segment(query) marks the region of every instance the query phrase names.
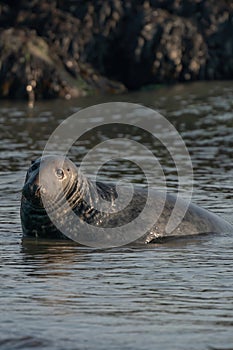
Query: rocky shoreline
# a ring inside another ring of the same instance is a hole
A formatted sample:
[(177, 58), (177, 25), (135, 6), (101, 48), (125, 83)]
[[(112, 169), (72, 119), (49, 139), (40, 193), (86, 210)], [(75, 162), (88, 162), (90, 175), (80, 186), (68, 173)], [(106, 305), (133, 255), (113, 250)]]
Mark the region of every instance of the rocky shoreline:
[(129, 90), (139, 89), (147, 85), (173, 83), (183, 81), (233, 79), (233, 4), (231, 0), (152, 0), (148, 1), (92, 0), (50, 0), (16, 1), (0, 1), (0, 98), (27, 99), (32, 102), (36, 99), (43, 99), (61, 97), (66, 99), (93, 93), (119, 93)]

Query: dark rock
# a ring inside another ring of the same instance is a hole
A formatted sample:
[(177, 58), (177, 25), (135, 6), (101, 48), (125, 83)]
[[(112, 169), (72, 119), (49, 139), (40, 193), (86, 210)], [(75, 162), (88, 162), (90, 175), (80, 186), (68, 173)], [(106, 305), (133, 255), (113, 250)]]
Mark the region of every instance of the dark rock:
[(233, 5), (231, 0), (147, 0), (124, 0), (66, 0), (51, 0), (15, 1), (0, 1), (0, 51), (1, 57), (0, 80), (0, 97), (27, 98), (32, 95), (36, 98), (67, 97), (79, 96), (94, 90), (115, 93), (125, 91), (125, 86), (130, 89), (137, 89), (148, 84), (166, 83), (204, 79), (233, 79)]
[(0, 96), (14, 98), (26, 98), (30, 100), (45, 98), (75, 96), (83, 95), (83, 90), (76, 87), (77, 83), (69, 84), (70, 78), (63, 68), (60, 59), (54, 54), (52, 54), (47, 43), (32, 30), (14, 29), (10, 28), (1, 32), (0, 37), (0, 48), (1, 58), (0, 79), (1, 83), (0, 88)]

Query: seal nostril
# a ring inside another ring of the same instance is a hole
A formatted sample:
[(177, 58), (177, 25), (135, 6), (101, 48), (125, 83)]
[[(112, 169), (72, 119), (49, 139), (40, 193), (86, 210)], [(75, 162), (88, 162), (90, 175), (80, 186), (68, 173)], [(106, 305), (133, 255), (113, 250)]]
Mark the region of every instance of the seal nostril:
[(40, 194), (40, 187), (38, 186), (36, 186), (35, 192), (35, 196), (39, 196)]
[(30, 187), (29, 188), (32, 195), (38, 197), (40, 196), (40, 186), (39, 186), (36, 184), (32, 184), (28, 186)]

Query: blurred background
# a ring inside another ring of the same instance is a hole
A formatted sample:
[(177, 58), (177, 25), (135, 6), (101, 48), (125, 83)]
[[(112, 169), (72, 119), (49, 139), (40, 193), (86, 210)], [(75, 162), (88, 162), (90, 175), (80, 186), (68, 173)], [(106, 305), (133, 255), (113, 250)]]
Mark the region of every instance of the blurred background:
[(124, 0), (56, 0), (11, 0), (0, 1), (0, 98), (28, 99), (33, 104), (35, 99), (45, 99), (59, 97), (68, 99), (97, 93), (121, 93), (128, 90), (157, 87), (163, 84), (170, 84), (178, 82), (202, 80), (233, 79), (233, 4), (231, 0)]

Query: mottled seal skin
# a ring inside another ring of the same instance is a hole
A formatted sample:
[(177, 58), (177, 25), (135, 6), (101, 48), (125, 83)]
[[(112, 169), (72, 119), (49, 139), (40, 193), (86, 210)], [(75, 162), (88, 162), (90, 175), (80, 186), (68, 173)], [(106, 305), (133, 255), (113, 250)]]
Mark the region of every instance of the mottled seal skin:
[[(96, 204), (102, 199), (109, 203), (109, 207), (113, 206), (117, 199), (117, 192), (114, 184), (107, 184), (100, 182), (94, 183), (85, 177), (69, 159), (59, 156), (46, 156), (33, 162), (27, 173), (24, 186), (22, 192), (21, 207), (20, 211), (22, 227), (24, 236), (31, 237), (51, 239), (68, 239), (51, 221), (44, 207), (41, 195), (46, 196), (46, 200), (52, 210), (56, 208), (61, 208), (65, 200), (68, 201), (71, 210), (78, 216), (79, 220), (97, 227), (119, 227), (134, 220), (140, 214), (143, 209), (147, 199), (147, 190), (139, 187), (135, 187), (133, 196), (127, 207), (123, 210), (117, 212), (107, 213), (96, 209)], [(135, 242), (144, 244), (160, 242), (164, 239), (171, 238), (210, 233), (226, 233), (233, 232), (233, 227), (223, 219), (212, 213), (193, 204), (190, 204), (184, 217), (176, 229), (168, 234), (165, 229), (176, 201), (176, 197), (171, 195), (166, 195), (166, 201), (161, 215), (153, 227)], [(162, 201), (160, 192), (154, 191), (154, 202), (157, 209)], [(65, 214), (61, 210), (59, 214), (59, 220), (65, 220)], [(147, 216), (149, 220), (150, 212)]]

